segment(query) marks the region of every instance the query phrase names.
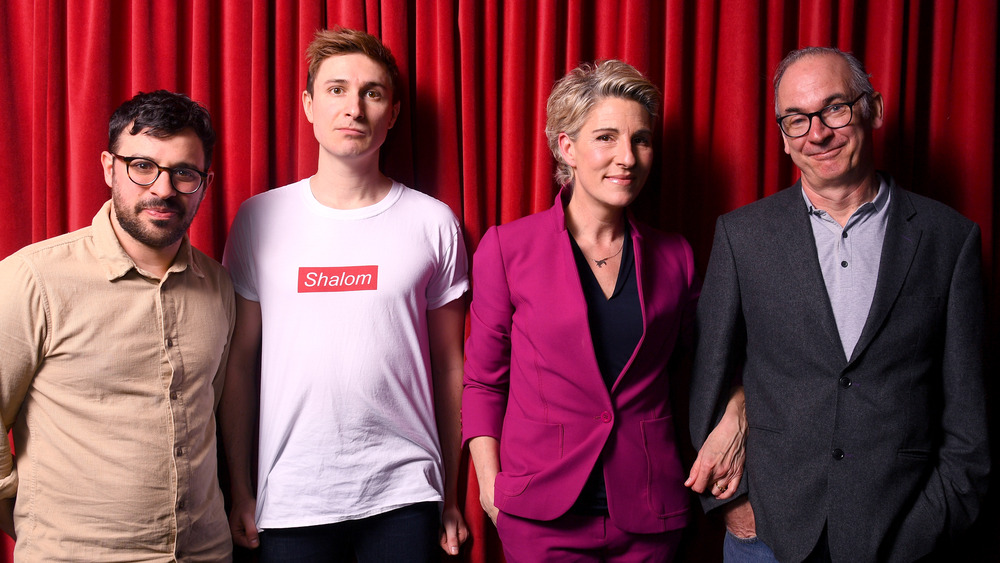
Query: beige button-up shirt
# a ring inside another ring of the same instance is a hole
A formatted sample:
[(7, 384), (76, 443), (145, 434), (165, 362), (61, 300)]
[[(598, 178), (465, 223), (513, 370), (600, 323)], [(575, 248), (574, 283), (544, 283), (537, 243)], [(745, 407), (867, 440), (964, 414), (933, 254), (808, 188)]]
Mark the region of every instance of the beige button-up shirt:
[(231, 281), (220, 265), (184, 241), (175, 261), (162, 280), (141, 273), (121, 247), (110, 225), (110, 201), (101, 209), (89, 227), (26, 247), (0, 262), (0, 408), (4, 433), (12, 429), (16, 456), (12, 456), (7, 440), (0, 440), (0, 498), (15, 497), (16, 561), (230, 561), (231, 540), (217, 477), (216, 409), (223, 386), (226, 356), (234, 324), (235, 306)]

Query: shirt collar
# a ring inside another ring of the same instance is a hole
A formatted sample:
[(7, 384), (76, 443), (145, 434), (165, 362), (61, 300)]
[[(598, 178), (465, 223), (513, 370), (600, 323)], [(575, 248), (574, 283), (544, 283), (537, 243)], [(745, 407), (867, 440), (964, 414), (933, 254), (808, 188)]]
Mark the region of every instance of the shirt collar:
[[(123, 277), (133, 269), (140, 271), (121, 245), (115, 233), (111, 223), (111, 211), (112, 201), (108, 200), (99, 210), (92, 221), (93, 236), (98, 258), (103, 267), (108, 280), (113, 281)], [(167, 271), (167, 275), (173, 272), (183, 272), (190, 264), (192, 272), (200, 278), (204, 278), (205, 274), (193, 259), (193, 251), (188, 237), (185, 233), (175, 259)]]
[[(889, 187), (881, 174), (878, 174), (879, 182), (879, 186), (875, 198), (871, 201), (865, 203), (852, 213), (849, 223), (857, 217), (864, 215), (877, 213), (882, 211), (889, 202)], [(801, 188), (801, 194), (807, 209), (810, 215), (821, 217), (829, 216), (825, 210), (815, 208), (806, 193), (804, 185)]]

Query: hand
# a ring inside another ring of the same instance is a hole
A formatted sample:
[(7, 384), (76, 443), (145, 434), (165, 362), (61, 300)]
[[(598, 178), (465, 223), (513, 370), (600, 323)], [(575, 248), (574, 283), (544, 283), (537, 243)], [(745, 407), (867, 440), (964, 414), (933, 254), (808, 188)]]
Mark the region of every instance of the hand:
[(480, 486), (480, 501), (482, 507), (493, 523), (496, 526), (498, 510), (494, 504), (494, 487), (492, 483), (488, 486)]
[(721, 500), (731, 498), (736, 491), (741, 480), (745, 458), (745, 433), (735, 428), (724, 428), (721, 421), (719, 426), (714, 429), (700, 450), (687, 479), (684, 484), (697, 493), (709, 492)]
[(249, 549), (256, 549), (259, 545), (259, 541), (258, 534), (255, 522), (256, 501), (252, 496), (247, 499), (240, 501), (234, 499), (229, 518), (230, 528), (233, 541), (235, 545)]
[(468, 539), (469, 533), (461, 511), (455, 506), (445, 506), (442, 515), (442, 526), (439, 543), (442, 549), (447, 553), (454, 556), (459, 554), (459, 547)]
[(756, 537), (755, 520), (754, 512), (747, 497), (744, 496), (740, 499), (732, 502), (722, 508), (724, 520), (728, 531), (737, 537), (743, 539)]
[(697, 493), (709, 492), (721, 500), (729, 499), (734, 495), (741, 481), (745, 460), (746, 422), (743, 400), (742, 387), (733, 396), (722, 419), (709, 435), (699, 452), (687, 479), (684, 484)]
[(479, 486), (481, 506), (496, 526), (498, 510), (494, 504), (495, 480), (500, 470), (499, 441), (495, 438), (487, 436), (478, 436), (469, 440), (469, 448), (475, 468)]

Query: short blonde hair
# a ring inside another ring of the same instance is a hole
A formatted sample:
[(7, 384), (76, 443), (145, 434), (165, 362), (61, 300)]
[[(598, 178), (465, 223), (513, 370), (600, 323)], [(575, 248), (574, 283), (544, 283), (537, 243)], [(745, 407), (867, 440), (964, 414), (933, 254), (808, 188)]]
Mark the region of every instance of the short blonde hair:
[(654, 121), (658, 113), (661, 97), (659, 91), (645, 76), (632, 66), (619, 60), (610, 59), (580, 65), (555, 83), (546, 105), (547, 118), (545, 132), (549, 147), (557, 163), (556, 179), (560, 186), (566, 185), (573, 180), (573, 170), (562, 157), (558, 144), (559, 133), (564, 133), (575, 140), (590, 112), (597, 103), (606, 98), (620, 98), (638, 102)]
[(337, 27), (331, 30), (321, 30), (317, 31), (312, 42), (308, 45), (306, 52), (308, 63), (307, 90), (312, 96), (315, 78), (323, 61), (331, 57), (355, 53), (359, 53), (367, 56), (384, 67), (389, 76), (393, 102), (398, 100), (399, 69), (392, 53), (379, 39), (365, 32), (351, 29)]

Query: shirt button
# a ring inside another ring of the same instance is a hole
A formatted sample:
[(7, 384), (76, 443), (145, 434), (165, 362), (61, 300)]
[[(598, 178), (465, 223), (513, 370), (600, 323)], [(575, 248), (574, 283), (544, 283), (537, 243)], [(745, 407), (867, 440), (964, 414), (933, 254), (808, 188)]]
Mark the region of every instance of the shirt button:
[(839, 380), (840, 385), (845, 388), (849, 388), (852, 384), (852, 380), (848, 377), (846, 376), (842, 376)]
[(178, 397), (178, 395), (176, 391), (171, 391), (169, 396), (171, 400), (176, 400)]
[(184, 451), (183, 447), (177, 447), (175, 451), (177, 457), (183, 456)]
[(832, 455), (835, 460), (841, 460), (845, 457), (845, 453), (841, 449), (837, 448), (832, 450)]
[(845, 230), (842, 234), (842, 238), (848, 238), (848, 234)]
[(165, 344), (167, 348), (173, 347), (172, 346), (172, 341), (169, 337), (165, 340)]
[(612, 418), (612, 414), (606, 411), (601, 413), (601, 420), (602, 422), (607, 423), (611, 422)]
[(180, 500), (178, 503), (178, 509), (183, 510), (185, 507), (185, 502), (184, 500)]
[(843, 268), (847, 268), (848, 267), (848, 263), (847, 261), (843, 261), (842, 260), (841, 265)]

